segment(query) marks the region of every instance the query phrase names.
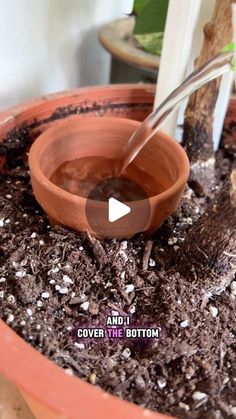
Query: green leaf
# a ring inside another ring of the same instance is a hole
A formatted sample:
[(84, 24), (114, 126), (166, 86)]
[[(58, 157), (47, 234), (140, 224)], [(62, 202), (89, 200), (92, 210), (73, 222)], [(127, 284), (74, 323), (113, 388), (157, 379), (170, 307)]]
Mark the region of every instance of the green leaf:
[(132, 14), (133, 13), (136, 15), (138, 15), (141, 11), (146, 5), (150, 0), (134, 0), (133, 10)]
[(164, 33), (160, 32), (161, 33), (151, 33), (138, 35), (134, 35), (136, 39), (145, 51), (150, 52), (148, 53), (154, 54), (160, 56), (161, 54), (163, 41), (163, 37)]
[(222, 49), (222, 52), (234, 52), (235, 50), (235, 44), (236, 43), (232, 42), (228, 44)]
[(236, 72), (236, 57), (233, 57), (231, 64), (231, 70), (235, 72)]
[[(236, 43), (232, 42), (228, 44), (222, 49), (222, 52), (231, 53), (235, 52), (236, 48)], [(233, 57), (232, 59), (231, 66), (231, 70), (235, 72), (236, 72), (236, 57)]]
[(141, 10), (136, 18), (136, 22), (134, 30), (134, 35), (139, 35), (164, 32), (166, 19), (168, 8), (169, 0), (149, 0), (146, 4)]

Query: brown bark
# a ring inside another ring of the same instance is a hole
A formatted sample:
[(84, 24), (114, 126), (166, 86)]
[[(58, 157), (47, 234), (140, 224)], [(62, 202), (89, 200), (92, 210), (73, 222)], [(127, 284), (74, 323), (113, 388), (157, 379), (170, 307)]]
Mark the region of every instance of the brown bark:
[[(185, 114), (183, 143), (190, 159), (191, 165), (190, 185), (195, 189), (198, 195), (203, 195), (214, 182), (214, 154), (212, 134), (213, 134), (213, 120), (214, 110), (219, 91), (220, 81), (220, 77), (205, 85), (191, 96)], [(214, 12), (211, 21), (204, 26), (204, 40), (202, 49), (199, 57), (196, 61), (196, 68), (202, 65), (210, 58), (219, 53), (233, 38), (231, 0), (217, 0)]]
[(227, 180), (218, 194), (212, 201), (204, 213), (190, 231), (182, 247), (177, 255), (176, 266), (176, 270), (185, 276), (187, 271), (190, 280), (196, 280), (205, 291), (209, 291), (216, 294), (221, 293), (233, 278), (233, 276), (236, 271), (236, 169), (234, 169), (229, 179)]

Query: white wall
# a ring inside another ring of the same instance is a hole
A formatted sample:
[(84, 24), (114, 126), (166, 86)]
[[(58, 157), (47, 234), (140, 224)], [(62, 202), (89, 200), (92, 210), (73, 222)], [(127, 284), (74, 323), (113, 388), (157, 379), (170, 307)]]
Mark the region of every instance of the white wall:
[(34, 96), (81, 86), (108, 83), (109, 77), (109, 55), (99, 44), (96, 38), (97, 27), (103, 23), (115, 18), (121, 17), (132, 10), (133, 0), (0, 0), (0, 111), (7, 107)]

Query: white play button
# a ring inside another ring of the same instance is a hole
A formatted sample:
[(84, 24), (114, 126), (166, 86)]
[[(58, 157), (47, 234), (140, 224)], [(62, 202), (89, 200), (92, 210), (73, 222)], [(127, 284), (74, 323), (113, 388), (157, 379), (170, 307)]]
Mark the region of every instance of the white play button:
[(108, 218), (110, 223), (114, 222), (123, 217), (131, 212), (131, 208), (118, 200), (114, 198), (109, 198), (108, 205)]
[(107, 178), (96, 184), (87, 197), (85, 211), (87, 220), (90, 228), (96, 236), (110, 238), (127, 238), (146, 230), (150, 219), (150, 206), (148, 197), (143, 189), (135, 182), (125, 177), (114, 177)]

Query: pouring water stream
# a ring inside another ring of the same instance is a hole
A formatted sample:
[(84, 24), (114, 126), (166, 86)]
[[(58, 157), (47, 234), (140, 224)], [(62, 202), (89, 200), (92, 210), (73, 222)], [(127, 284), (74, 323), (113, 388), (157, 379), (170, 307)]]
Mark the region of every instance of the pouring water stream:
[(183, 99), (184, 99), (192, 93), (208, 82), (222, 75), (226, 72), (232, 70), (234, 56), (234, 52), (230, 51), (231, 52), (222, 52), (217, 55), (208, 61), (198, 69), (193, 72), (185, 79), (183, 83), (176, 88), (143, 122), (131, 137), (127, 144), (124, 148), (120, 157), (116, 164), (115, 171), (116, 176), (119, 176), (135, 158), (137, 155), (155, 133), (160, 129), (162, 125), (180, 105)]
[[(227, 52), (222, 52), (208, 61), (196, 71), (195, 71), (178, 87), (151, 113), (133, 134), (128, 142), (124, 147), (119, 158), (115, 160), (99, 156), (90, 156), (63, 163), (51, 176), (51, 181), (61, 188), (76, 195), (87, 197), (90, 190), (99, 184), (102, 189), (103, 180), (112, 177), (127, 177), (133, 180), (139, 185), (140, 181), (150, 197), (165, 190), (168, 185), (157, 185), (157, 181), (153, 179), (147, 171), (137, 167), (133, 161), (137, 155), (155, 133), (160, 129), (162, 125), (176, 109), (185, 98), (200, 87), (209, 81), (224, 74), (226, 72), (231, 70), (233, 66), (234, 54), (232, 50)], [(130, 196), (126, 200), (132, 200)]]

